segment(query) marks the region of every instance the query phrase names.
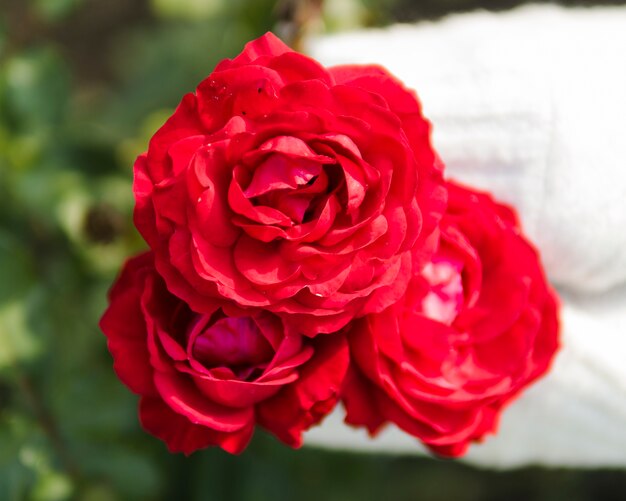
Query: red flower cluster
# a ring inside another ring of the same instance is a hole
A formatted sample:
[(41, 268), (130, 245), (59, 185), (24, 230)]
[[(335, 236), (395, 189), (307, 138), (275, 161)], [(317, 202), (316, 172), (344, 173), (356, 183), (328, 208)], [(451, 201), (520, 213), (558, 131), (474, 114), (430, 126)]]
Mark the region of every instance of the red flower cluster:
[(545, 279), (536, 252), (521, 235), (513, 211), (476, 192), (442, 180), (443, 166), (430, 145), (430, 123), (423, 117), (416, 96), (382, 68), (369, 66), (323, 67), (268, 34), (248, 44), (240, 56), (225, 61), (182, 102), (135, 163), (135, 223), (151, 250), (128, 261), (110, 293), (110, 305), (101, 321), (121, 381), (141, 396), (140, 419), (145, 429), (165, 441), (171, 451), (189, 452), (215, 444), (232, 453), (243, 451), (258, 424), (292, 447), (302, 445), (302, 432), (321, 420), (342, 399), (349, 424), (364, 425), (374, 434), (385, 422), (392, 422), (442, 455), (461, 455), (470, 442), (493, 430), (498, 412), (517, 392), (546, 371), (557, 346), (556, 300)]

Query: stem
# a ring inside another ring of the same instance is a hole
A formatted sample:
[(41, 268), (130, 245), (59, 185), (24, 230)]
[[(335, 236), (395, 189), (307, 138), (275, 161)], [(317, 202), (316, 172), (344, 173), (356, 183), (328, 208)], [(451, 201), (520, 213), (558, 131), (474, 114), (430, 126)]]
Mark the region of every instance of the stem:
[(52, 415), (47, 408), (43, 400), (37, 391), (35, 386), (29, 376), (20, 369), (16, 367), (17, 371), (17, 383), (22, 393), (26, 399), (43, 431), (48, 438), (63, 467), (66, 472), (73, 480), (77, 481), (79, 477), (79, 471), (69, 452), (56, 423)]
[(304, 41), (307, 35), (316, 30), (321, 22), (323, 7), (323, 0), (284, 0), (277, 4), (279, 15), (279, 24), (282, 25), (280, 30), (282, 35), (293, 49), (301, 52), (304, 48)]

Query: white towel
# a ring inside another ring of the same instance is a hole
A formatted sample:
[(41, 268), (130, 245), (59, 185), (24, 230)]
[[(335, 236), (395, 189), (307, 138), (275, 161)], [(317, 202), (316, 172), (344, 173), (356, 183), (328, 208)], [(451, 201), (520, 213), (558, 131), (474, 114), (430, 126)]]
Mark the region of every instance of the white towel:
[[(524, 229), (540, 249), (549, 276), (564, 298), (562, 348), (551, 374), (533, 387), (504, 413), (499, 434), (471, 448), (467, 461), (494, 467), (512, 467), (531, 463), (581, 466), (626, 465), (626, 8), (565, 9), (552, 6), (529, 6), (496, 15), (482, 12), (453, 16), (440, 22), (401, 26), (321, 37), (310, 42), (309, 53), (327, 65), (354, 63), (380, 63), (418, 92), (426, 115), (434, 123), (434, 144), (447, 166), (447, 175), (491, 192), (518, 208)], [(341, 424), (341, 411), (310, 432), (306, 442), (321, 445), (402, 453), (422, 450), (410, 436), (391, 429), (374, 440)]]

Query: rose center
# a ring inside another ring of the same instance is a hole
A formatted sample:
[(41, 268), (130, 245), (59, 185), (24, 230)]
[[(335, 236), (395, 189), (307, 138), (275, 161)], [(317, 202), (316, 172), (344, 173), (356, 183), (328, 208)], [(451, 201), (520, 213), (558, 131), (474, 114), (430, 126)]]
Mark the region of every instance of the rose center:
[(264, 216), (274, 218), (281, 227), (301, 224), (315, 216), (328, 196), (329, 192), (334, 190), (336, 181), (328, 168), (337, 164), (336, 160), (330, 156), (319, 154), (301, 139), (282, 136), (268, 141), (256, 151), (246, 157), (243, 163), (248, 165), (248, 174), (240, 178), (244, 196), (255, 206), (262, 209)]
[(423, 278), (429, 283), (430, 287), (429, 291), (424, 297), (422, 301), (422, 310), (428, 317), (446, 324), (450, 325), (457, 316), (463, 305), (464, 297), (462, 277), (462, 272), (463, 266), (461, 262), (450, 259), (435, 260), (430, 263), (424, 267), (422, 274)]
[(254, 320), (249, 317), (225, 317), (214, 322), (195, 338), (192, 351), (195, 358), (208, 368), (221, 367), (227, 367), (231, 369), (241, 377), (246, 378), (254, 371), (262, 368), (272, 359), (274, 352), (270, 344), (263, 335)]

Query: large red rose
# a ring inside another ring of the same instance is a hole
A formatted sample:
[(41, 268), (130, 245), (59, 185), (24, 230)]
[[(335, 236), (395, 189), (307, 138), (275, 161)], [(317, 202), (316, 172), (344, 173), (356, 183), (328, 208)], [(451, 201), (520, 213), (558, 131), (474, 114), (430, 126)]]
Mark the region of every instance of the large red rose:
[(377, 66), (324, 68), (315, 61), (291, 50), (270, 33), (247, 45), (239, 57), (221, 62), (209, 77), (183, 99), (173, 115), (152, 138), (148, 151), (136, 160), (134, 188), (136, 199), (135, 224), (154, 252), (156, 267), (170, 290), (197, 311), (211, 312), (217, 297), (240, 305), (267, 308), (307, 335), (336, 331), (356, 316), (383, 310), (402, 296), (411, 273), (411, 249), (428, 252), (424, 242), (432, 234), (445, 207), (445, 190), (441, 178), (442, 167), (430, 145), (430, 125), (422, 116), (415, 94)]
[(334, 407), (348, 364), (348, 347), (344, 336), (340, 333), (311, 339), (284, 327), (280, 318), (266, 311), (245, 311), (235, 306), (213, 306), (201, 314), (194, 312), (182, 301), (168, 292), (160, 276), (155, 272), (152, 253), (145, 253), (128, 261), (110, 293), (110, 305), (100, 323), (114, 359), (114, 367), (121, 380), (133, 391), (140, 395), (140, 419), (145, 429), (165, 441), (171, 451), (189, 453), (200, 448), (216, 445), (232, 453), (240, 453), (249, 441), (257, 423), (294, 448), (301, 445), (301, 432), (320, 420)]
[(432, 261), (415, 274), (403, 299), (379, 314), (373, 314), (355, 322), (349, 340), (353, 363), (343, 391), (348, 423), (366, 426), (374, 434), (384, 422), (390, 421), (421, 440), (434, 451), (442, 455), (457, 456), (463, 454), (470, 442), (495, 429), (499, 412), (521, 390), (547, 370), (558, 345), (557, 299), (547, 283), (536, 252), (520, 233), (520, 227), (512, 209), (494, 202), (488, 195), (448, 183), (449, 205), (441, 224), (440, 246)]

